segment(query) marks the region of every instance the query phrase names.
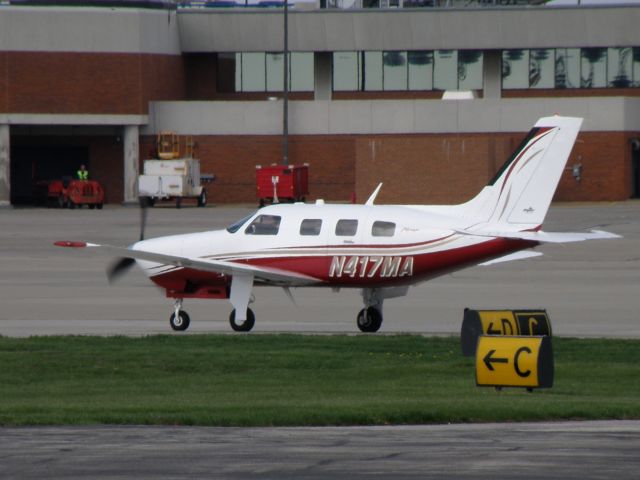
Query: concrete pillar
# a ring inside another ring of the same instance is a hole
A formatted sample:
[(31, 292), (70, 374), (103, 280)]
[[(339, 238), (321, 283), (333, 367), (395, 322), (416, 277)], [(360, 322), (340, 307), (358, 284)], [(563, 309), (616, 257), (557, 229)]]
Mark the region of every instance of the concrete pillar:
[(314, 100), (331, 100), (332, 96), (332, 52), (316, 52), (314, 55), (314, 67), (315, 82)]
[(502, 70), (502, 53), (498, 50), (490, 50), (484, 52), (483, 67), (483, 81), (484, 85), (483, 90), (483, 98), (487, 98), (496, 99), (501, 98)]
[(124, 194), (123, 202), (126, 204), (138, 203), (138, 197), (137, 180), (139, 173), (139, 127), (136, 125), (126, 125), (124, 128), (123, 142), (124, 154)]
[(10, 177), (10, 126), (7, 124), (0, 124), (0, 207), (5, 207), (10, 206), (10, 184), (11, 186)]

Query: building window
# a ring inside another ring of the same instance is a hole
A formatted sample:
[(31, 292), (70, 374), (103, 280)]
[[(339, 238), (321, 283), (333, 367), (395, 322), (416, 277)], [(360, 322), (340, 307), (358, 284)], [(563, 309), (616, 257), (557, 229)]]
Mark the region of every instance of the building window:
[(506, 89), (516, 89), (529, 88), (529, 51), (523, 49), (503, 50), (502, 61), (502, 86)]
[(433, 90), (433, 51), (409, 51), (407, 55), (408, 67), (408, 90)]
[(632, 66), (633, 60), (633, 49), (629, 47), (625, 47), (621, 48), (609, 48), (608, 53), (607, 78), (609, 87), (622, 88), (634, 86), (632, 81), (633, 77), (633, 70)]
[(389, 51), (383, 53), (383, 89), (386, 90), (397, 91), (408, 90), (408, 74), (407, 51)]
[(418, 91), (483, 89), (483, 52), (477, 51), (438, 50), (440, 51), (376, 51), (354, 52), (333, 52), (333, 91)]
[(360, 89), (360, 55), (356, 52), (335, 52), (333, 55), (333, 91), (354, 91)]
[[(219, 62), (219, 78), (229, 78), (228, 69), (235, 68), (235, 86), (231, 89), (227, 87), (222, 91), (249, 92), (279, 92), (284, 90), (284, 54), (277, 52), (245, 52), (233, 54), (236, 62)], [(305, 52), (290, 52), (289, 57), (289, 74), (288, 83), (289, 91), (298, 92), (314, 91), (314, 70), (313, 53)]]
[(581, 51), (581, 88), (603, 88), (607, 86), (607, 48), (583, 48)]
[(640, 48), (632, 47), (613, 47), (609, 48), (569, 48), (517, 50), (504, 50), (502, 54), (502, 84), (504, 89), (535, 89), (614, 88), (640, 87)]
[(580, 88), (580, 49), (576, 48), (564, 48), (555, 50), (555, 88)]
[(555, 85), (555, 78), (554, 74), (555, 64), (555, 53), (553, 49), (534, 49), (529, 52), (529, 88), (552, 89)]

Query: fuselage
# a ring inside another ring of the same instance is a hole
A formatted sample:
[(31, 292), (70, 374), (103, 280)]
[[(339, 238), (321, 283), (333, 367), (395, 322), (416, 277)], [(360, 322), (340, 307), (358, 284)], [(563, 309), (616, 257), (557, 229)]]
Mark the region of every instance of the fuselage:
[[(283, 204), (266, 207), (224, 230), (169, 236), (138, 242), (132, 248), (180, 256), (238, 263), (298, 274), (312, 280), (290, 284), (340, 287), (383, 287), (415, 283), (535, 245), (528, 241), (464, 235), (456, 232), (466, 228), (469, 222), (464, 219), (404, 206), (330, 205), (319, 202), (315, 204)], [(144, 261), (137, 261), (147, 275), (171, 296), (192, 291), (202, 291), (202, 287), (228, 285), (231, 278), (225, 275)]]

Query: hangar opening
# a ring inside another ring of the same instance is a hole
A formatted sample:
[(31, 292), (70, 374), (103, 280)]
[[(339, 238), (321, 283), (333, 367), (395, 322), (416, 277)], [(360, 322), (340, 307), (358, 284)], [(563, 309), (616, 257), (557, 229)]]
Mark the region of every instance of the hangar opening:
[(46, 199), (48, 182), (52, 180), (73, 178), (80, 165), (84, 164), (89, 171), (91, 167), (87, 147), (73, 146), (37, 146), (19, 145), (11, 148), (11, 204), (18, 205), (44, 204)]
[(54, 180), (63, 180), (75, 178), (77, 170), (84, 164), (89, 172), (89, 178), (100, 182), (105, 191), (105, 203), (122, 201), (123, 153), (121, 129), (105, 127), (60, 128), (52, 127), (12, 127), (10, 155), (11, 205), (42, 205), (46, 204), (48, 183)]

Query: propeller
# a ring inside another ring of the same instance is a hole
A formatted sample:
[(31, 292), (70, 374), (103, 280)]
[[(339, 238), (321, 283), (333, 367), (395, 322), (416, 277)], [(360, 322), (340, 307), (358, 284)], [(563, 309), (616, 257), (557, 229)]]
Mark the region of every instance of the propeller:
[[(135, 259), (128, 257), (121, 257), (112, 262), (111, 265), (107, 268), (106, 272), (109, 283), (112, 284), (122, 276), (129, 271), (129, 269), (135, 264)], [(140, 213), (140, 230), (139, 241), (144, 240), (144, 236), (147, 217), (147, 208), (149, 205), (149, 200), (144, 197), (139, 197)]]

